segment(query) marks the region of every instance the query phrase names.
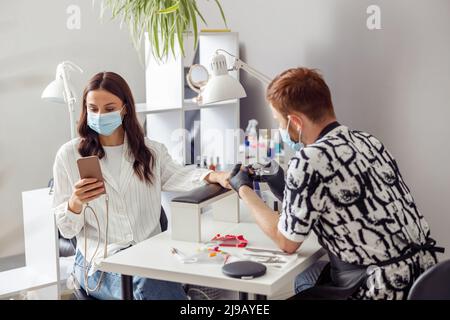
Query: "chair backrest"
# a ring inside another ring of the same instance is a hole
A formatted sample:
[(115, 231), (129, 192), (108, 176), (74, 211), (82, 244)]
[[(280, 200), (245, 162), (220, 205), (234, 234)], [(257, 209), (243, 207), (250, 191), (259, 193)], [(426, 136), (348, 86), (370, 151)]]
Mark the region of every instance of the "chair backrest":
[(161, 231), (163, 232), (167, 230), (168, 228), (168, 219), (162, 206), (161, 207), (160, 221)]
[(413, 285), (410, 291), (408, 298), (410, 300), (450, 300), (450, 260), (446, 260), (437, 264), (423, 273), (416, 281)]

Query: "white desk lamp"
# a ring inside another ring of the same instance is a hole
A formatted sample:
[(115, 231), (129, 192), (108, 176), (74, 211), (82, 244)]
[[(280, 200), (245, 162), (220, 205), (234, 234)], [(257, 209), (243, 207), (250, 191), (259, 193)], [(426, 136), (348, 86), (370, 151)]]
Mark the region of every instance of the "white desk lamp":
[[(246, 93), (240, 82), (229, 74), (229, 71), (237, 71), (241, 69), (247, 72), (259, 80), (267, 86), (271, 81), (270, 78), (251, 67), (241, 60), (230, 53), (222, 49), (218, 49), (211, 60), (210, 67), (213, 75), (209, 75), (208, 71), (204, 66), (197, 64), (191, 67), (187, 76), (187, 82), (190, 87), (200, 95), (197, 98), (197, 104), (204, 105), (234, 99), (246, 97)], [(228, 69), (225, 55), (220, 52), (226, 53), (234, 58), (233, 66)]]
[(80, 71), (78, 72), (83, 73), (82, 69), (74, 63), (69, 61), (64, 61), (57, 66), (55, 80), (53, 81), (46, 87), (41, 96), (43, 100), (61, 104), (67, 103), (69, 110), (71, 137), (72, 140), (76, 137), (74, 117), (74, 107), (76, 100), (74, 92), (75, 92), (74, 88), (70, 81), (69, 70), (74, 71)]

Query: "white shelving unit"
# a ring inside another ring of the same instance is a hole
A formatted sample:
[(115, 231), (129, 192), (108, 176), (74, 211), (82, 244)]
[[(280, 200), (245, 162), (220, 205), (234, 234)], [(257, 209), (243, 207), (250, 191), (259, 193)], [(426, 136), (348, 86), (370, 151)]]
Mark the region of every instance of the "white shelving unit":
[(53, 196), (49, 194), (49, 188), (40, 189), (22, 192), (24, 232), (25, 238), (25, 252), (26, 266), (2, 272), (0, 272), (0, 299), (7, 299), (22, 293), (29, 299), (43, 299), (58, 300), (60, 297), (60, 280), (61, 280), (57, 229), (55, 223), (55, 218), (51, 211)]
[[(173, 159), (184, 165), (195, 164), (199, 158), (202, 162), (205, 157), (215, 159), (219, 158), (221, 164), (234, 163), (237, 159), (239, 144), (241, 137), (236, 133), (234, 138), (228, 130), (234, 130), (239, 129), (239, 100), (229, 101), (206, 106), (199, 106), (191, 100), (196, 94), (186, 85), (186, 75), (191, 65), (197, 63), (204, 65), (210, 72), (209, 61), (217, 49), (224, 49), (238, 57), (239, 53), (239, 45), (238, 34), (234, 32), (201, 32), (199, 36), (199, 45), (192, 61), (188, 61), (178, 53), (176, 58), (170, 57), (163, 63), (157, 62), (151, 54), (151, 47), (147, 41), (146, 46), (146, 102), (137, 104), (137, 111), (141, 116), (145, 115), (145, 129), (149, 138), (162, 143), (167, 147)], [(238, 79), (239, 73), (234, 71), (230, 74)], [(233, 64), (231, 58), (227, 57), (229, 65)]]

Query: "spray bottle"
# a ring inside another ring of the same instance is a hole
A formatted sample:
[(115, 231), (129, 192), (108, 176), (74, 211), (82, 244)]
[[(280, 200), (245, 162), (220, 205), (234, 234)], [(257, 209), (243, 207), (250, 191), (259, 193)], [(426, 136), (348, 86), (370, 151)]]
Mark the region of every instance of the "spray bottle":
[(245, 159), (252, 159), (251, 162), (257, 162), (258, 139), (257, 130), (258, 121), (255, 119), (250, 119), (252, 120), (249, 120), (248, 125), (245, 132), (245, 138), (244, 142), (245, 150)]

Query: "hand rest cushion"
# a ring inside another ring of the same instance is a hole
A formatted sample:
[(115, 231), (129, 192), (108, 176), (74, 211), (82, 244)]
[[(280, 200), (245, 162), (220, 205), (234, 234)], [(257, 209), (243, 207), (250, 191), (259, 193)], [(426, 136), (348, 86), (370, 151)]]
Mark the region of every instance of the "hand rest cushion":
[(208, 184), (192, 190), (184, 193), (172, 199), (172, 202), (199, 204), (203, 202), (225, 193), (229, 191), (229, 190), (217, 184)]

